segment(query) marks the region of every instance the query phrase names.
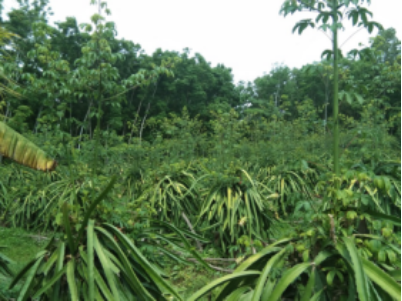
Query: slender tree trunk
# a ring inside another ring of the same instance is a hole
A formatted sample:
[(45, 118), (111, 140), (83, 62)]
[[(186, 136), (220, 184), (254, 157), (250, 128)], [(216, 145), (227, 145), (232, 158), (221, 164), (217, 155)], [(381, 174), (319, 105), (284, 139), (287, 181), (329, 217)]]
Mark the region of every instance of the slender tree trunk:
[(98, 165), (99, 150), (101, 137), (101, 123), (102, 105), (103, 101), (102, 88), (102, 69), (100, 65), (99, 70), (99, 91), (98, 89), (99, 95), (99, 99), (97, 119), (97, 124), (95, 128), (96, 140), (95, 142), (93, 171), (93, 177), (97, 173)]
[(148, 113), (150, 108), (150, 102), (148, 102), (147, 108), (143, 119), (141, 125), (139, 135), (139, 140), (141, 144), (143, 130), (144, 126), (147, 116)]
[(340, 175), (339, 162), (339, 127), (338, 112), (339, 108), (338, 99), (338, 30), (337, 25), (338, 19), (337, 10), (338, 0), (333, 0), (332, 16), (333, 20), (333, 44), (334, 62), (333, 60), (334, 74), (333, 108), (334, 130), (334, 143), (333, 147), (334, 157), (334, 171), (336, 175)]
[(133, 131), (134, 125), (133, 123), (132, 128), (130, 134), (129, 141), (128, 139), (128, 144), (131, 144), (131, 141), (133, 136), (134, 130)]
[(145, 98), (145, 95), (140, 101), (140, 103), (137, 110), (137, 115), (136, 115), (134, 120), (133, 127), (132, 127), (129, 139), (128, 144), (131, 144), (131, 142), (134, 132), (134, 126), (136, 123), (139, 116), (140, 111), (141, 109), (142, 103)]
[(37, 129), (38, 121), (41, 116), (42, 110), (43, 110), (43, 106), (42, 105), (38, 113), (35, 123), (33, 130), (33, 133), (37, 134)]
[(91, 140), (93, 140), (93, 134), (92, 127), (91, 118), (89, 118), (88, 121), (89, 138)]
[(72, 133), (72, 121), (71, 123), (72, 119), (72, 101), (70, 101), (70, 112), (69, 116), (70, 115), (69, 121), (70, 133), (71, 138), (73, 134)]
[(153, 99), (157, 89), (158, 81), (156, 81), (155, 84), (155, 86), (151, 100), (148, 102), (147, 108), (143, 119), (141, 125), (139, 136), (140, 139), (139, 140), (141, 144), (143, 130), (145, 121), (147, 117), (148, 111), (149, 113), (150, 105), (152, 99)]
[[(4, 116), (3, 122), (5, 123), (7, 122), (7, 118), (9, 113), (9, 108), (10, 104), (11, 103), (7, 102), (6, 112)], [(1, 166), (3, 159), (3, 157), (0, 153), (0, 164)]]
[(7, 102), (6, 111), (3, 122), (6, 123), (7, 121), (8, 116), (10, 112), (10, 102)]
[[(92, 101), (91, 101), (88, 108), (87, 112), (83, 121), (83, 124), (82, 124), (79, 136), (80, 138), (79, 137), (79, 142), (81, 142), (84, 128), (84, 125), (90, 113), (91, 108), (92, 104)], [(79, 143), (78, 149), (80, 149), (80, 145)]]
[(280, 92), (280, 85), (279, 87), (278, 85), (277, 90), (275, 94), (275, 106), (277, 109), (278, 105), (278, 96)]
[(326, 135), (326, 130), (328, 119), (328, 111), (329, 99), (328, 82), (326, 85), (326, 91), (325, 96), (326, 94), (325, 103), (325, 112), (324, 121), (325, 119), (324, 126), (324, 135)]

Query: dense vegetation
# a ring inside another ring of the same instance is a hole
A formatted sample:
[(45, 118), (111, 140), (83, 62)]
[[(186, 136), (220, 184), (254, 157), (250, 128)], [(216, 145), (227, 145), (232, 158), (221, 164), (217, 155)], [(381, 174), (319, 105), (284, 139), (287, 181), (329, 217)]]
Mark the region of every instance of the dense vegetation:
[[(285, 16), (305, 9), (319, 13), (317, 20), (303, 20), (294, 27), (300, 33), (311, 25), (336, 33), (341, 23), (341, 16), (372, 31), (375, 26), (381, 29), (365, 48), (342, 54), (334, 40), (334, 49), (324, 52), (322, 61), (294, 69), (281, 65), (251, 83), (234, 84), (231, 69), (221, 65), (213, 67), (198, 53), (157, 50), (152, 56), (146, 55), (138, 44), (117, 38), (113, 22), (106, 21), (107, 3), (91, 1), (100, 7), (89, 24), (78, 25), (73, 17), (52, 26), (47, 23), (48, 5), (47, 0), (19, 1), (20, 7), (8, 13), (8, 18), (1, 21), (1, 39), (0, 164), (0, 234), (24, 231), (43, 238), (45, 242), (33, 247), (37, 253), (16, 266), (10, 258), (17, 247), (0, 236), (0, 299), (39, 300), (208, 300), (400, 300), (401, 232), (400, 152), (401, 134), (401, 48), (394, 29), (383, 29), (380, 24), (368, 20), (370, 13), (356, 1), (344, 0), (306, 1), (284, 1), (281, 11)], [(183, 293), (172, 285), (172, 270), (182, 270), (193, 264), (204, 271), (225, 273), (196, 291)], [(350, 10), (344, 16), (337, 14), (344, 5)]]

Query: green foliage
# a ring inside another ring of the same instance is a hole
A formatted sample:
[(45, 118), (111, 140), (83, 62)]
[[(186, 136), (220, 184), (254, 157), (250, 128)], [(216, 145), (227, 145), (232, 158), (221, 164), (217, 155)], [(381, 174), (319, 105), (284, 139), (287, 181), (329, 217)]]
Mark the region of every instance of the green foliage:
[[(300, 35), (308, 26), (314, 27), (319, 24), (318, 28), (324, 31), (330, 30), (332, 34), (332, 52), (329, 50), (324, 51), (322, 56), (327, 55), (327, 60), (332, 57), (333, 67), (333, 112), (334, 130), (333, 149), (334, 171), (338, 176), (340, 172), (339, 157), (339, 118), (338, 114), (339, 108), (339, 100), (343, 95), (338, 95), (339, 89), (339, 58), (343, 55), (338, 46), (338, 30), (344, 28), (343, 23), (344, 14), (348, 15), (348, 19), (352, 19), (352, 24), (355, 26), (361, 20), (358, 26), (363, 26), (371, 33), (374, 28), (383, 29), (380, 23), (368, 21), (367, 14), (372, 18), (372, 13), (365, 8), (359, 5), (359, 1), (342, 0), (322, 1), (317, 1), (303, 0), (299, 1), (291, 0), (286, 0), (282, 6), (280, 11), (284, 16), (305, 10), (318, 13), (314, 22), (312, 19), (306, 19), (298, 22), (293, 29), (293, 33), (297, 30)], [(332, 23), (328, 22), (332, 19)], [(359, 95), (358, 99), (362, 99)], [(362, 3), (366, 2), (363, 0)]]
[[(11, 262), (10, 259), (1, 253), (0, 254), (0, 278), (2, 283), (8, 282), (6, 280), (7, 277), (11, 277), (13, 274), (9, 266)], [(3, 293), (3, 287), (0, 286), (0, 300), (6, 300), (6, 297)], [(4, 248), (3, 246), (0, 250)]]
[[(203, 226), (209, 227), (216, 224), (220, 225), (217, 239), (224, 253), (228, 251), (233, 255), (233, 251), (229, 246), (234, 243), (241, 243), (248, 247), (254, 247), (253, 240), (267, 240), (269, 236), (267, 230), (272, 222), (272, 211), (270, 212), (270, 204), (265, 199), (264, 194), (269, 193), (268, 188), (253, 179), (244, 169), (232, 169), (224, 174), (216, 174), (213, 172), (207, 174), (204, 181), (208, 181), (210, 188), (202, 195), (203, 203), (199, 217)], [(246, 235), (246, 240), (240, 238)]]
[[(333, 184), (317, 185), (323, 187), (328, 198), (327, 202), (317, 203), (317, 210), (302, 223), (303, 227), (293, 227), (296, 232), (289, 232), (294, 238), (274, 243), (244, 261), (231, 275), (217, 279), (195, 293), (189, 300), (195, 300), (221, 285), (220, 294), (213, 300), (239, 300), (244, 297), (253, 300), (277, 300), (281, 297), (306, 300), (313, 296), (317, 299), (319, 294), (323, 300), (332, 300), (335, 295), (340, 300), (348, 294), (356, 297), (360, 300), (383, 300), (380, 298), (400, 299), (399, 276), (392, 276), (400, 268), (400, 260), (395, 259), (400, 252), (398, 235), (393, 234), (395, 225), (400, 226), (400, 219), (365, 209), (370, 203), (367, 191), (362, 194), (367, 196), (367, 204), (360, 203), (358, 195), (361, 190), (353, 191), (354, 185), (359, 181), (360, 188), (370, 189), (366, 186), (372, 181), (365, 174), (359, 173), (359, 179), (354, 180), (350, 186), (342, 182), (339, 189)], [(357, 200), (357, 204), (344, 203), (346, 199)], [(376, 252), (382, 252), (384, 258), (377, 257)], [(383, 182), (377, 179), (376, 184), (383, 186)], [(376, 203), (375, 195), (371, 195), (372, 202)], [(332, 181), (340, 181), (335, 176)], [(380, 275), (384, 275), (387, 280), (383, 280)], [(386, 260), (385, 254), (391, 255)], [(392, 185), (387, 188), (393, 190)]]
[[(150, 56), (143, 53), (139, 45), (116, 38), (115, 23), (108, 21), (107, 3), (99, 2), (100, 11), (91, 18), (91, 24), (78, 25), (74, 17), (52, 26), (47, 23), (46, 1), (21, 1), (21, 7), (10, 12), (9, 19), (1, 24), (5, 35), (1, 46), (8, 55), (1, 62), (1, 90), (0, 111), (3, 128), (12, 128), (22, 133), (21, 141), (31, 141), (59, 163), (56, 171), (41, 174), (0, 157), (0, 224), (13, 230), (20, 227), (33, 231), (49, 231), (52, 240), (34, 250), (35, 258), (21, 254), (21, 260), (9, 255), (15, 244), (5, 239), (3, 252), (17, 264), (0, 255), (0, 278), (10, 282), (10, 273), (21, 267), (10, 291), (0, 286), (3, 299), (19, 295), (21, 300), (33, 297), (40, 300), (85, 299), (197, 300), (209, 298), (215, 300), (400, 300), (400, 216), (401, 205), (400, 176), (400, 43), (392, 29), (381, 31), (364, 49), (342, 56), (337, 47), (324, 53), (336, 62), (332, 67), (326, 60), (294, 69), (279, 65), (252, 83), (233, 84), (231, 70), (223, 65), (212, 67), (201, 54), (190, 55), (189, 48), (179, 52), (158, 50)], [(310, 26), (337, 32), (345, 18), (371, 31), (380, 24), (369, 21), (370, 12), (356, 1), (289, 1), (284, 2), (281, 12), (285, 15), (307, 9), (318, 13), (316, 20), (302, 20), (293, 28), (300, 33)], [(333, 146), (337, 143), (339, 166), (333, 173)], [(4, 142), (8, 155), (25, 155), (27, 151), (15, 152)], [(185, 292), (182, 296), (167, 280), (168, 276)], [(331, 97), (339, 100), (339, 104), (331, 108), (328, 101)], [(203, 275), (190, 286), (196, 271)], [(341, 7), (347, 8), (342, 16)]]
[(13, 290), (8, 290), (8, 287), (12, 281), (13, 277), (23, 266), (33, 259), (35, 253), (41, 250), (45, 247), (48, 240), (47, 236), (49, 233), (43, 233), (29, 232), (16, 228), (6, 228), (2, 227), (0, 230), (0, 241), (2, 257), (2, 263), (7, 262), (8, 272), (3, 270), (0, 274), (0, 295), (6, 296), (5, 300), (9, 300), (11, 298), (15, 298), (21, 287), (21, 285), (16, 285)]
[(67, 204), (63, 204), (63, 215), (64, 237), (60, 237), (59, 240), (52, 239), (44, 250), (38, 253), (35, 258), (20, 271), (11, 284), (10, 289), (25, 275), (27, 277), (18, 298), (25, 301), (29, 296), (38, 297), (44, 300), (53, 299), (64, 300), (78, 300), (84, 298), (92, 299), (102, 297), (108, 299), (118, 300), (122, 299), (127, 300), (136, 295), (150, 300), (168, 294), (181, 298), (161, 276), (159, 271), (146, 260), (141, 253), (128, 237), (115, 227), (109, 224), (98, 226), (89, 218), (96, 205), (100, 202), (111, 188), (115, 179), (114, 178), (108, 186), (90, 206), (84, 213), (84, 221), (80, 224), (71, 223)]

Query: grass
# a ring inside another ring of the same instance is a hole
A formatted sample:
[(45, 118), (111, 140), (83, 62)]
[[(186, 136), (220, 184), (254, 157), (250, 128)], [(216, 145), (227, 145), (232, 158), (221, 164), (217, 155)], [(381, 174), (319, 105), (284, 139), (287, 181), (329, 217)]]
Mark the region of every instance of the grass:
[[(166, 268), (166, 274), (170, 276), (169, 280), (177, 289), (180, 293), (184, 300), (185, 300), (193, 294), (204, 286), (214, 280), (227, 274), (216, 271), (207, 271), (204, 267), (200, 266), (192, 266), (174, 265)], [(198, 300), (203, 301), (210, 300), (208, 295)], [(217, 294), (219, 289), (214, 292)]]
[[(33, 259), (37, 252), (43, 249), (48, 241), (49, 234), (37, 233), (32, 232), (19, 228), (10, 228), (0, 227), (0, 246), (6, 247), (0, 251), (13, 262), (10, 267), (14, 273), (18, 273), (23, 266)], [(199, 265), (194, 265), (168, 264), (164, 269), (169, 276), (169, 280), (177, 289), (183, 297), (184, 300), (214, 279), (224, 276), (225, 273), (214, 271), (209, 271)], [(16, 297), (20, 289), (22, 283), (14, 287), (11, 291), (6, 291), (12, 279), (0, 275), (0, 292), (10, 299)], [(208, 295), (199, 300), (204, 301), (210, 300)], [(215, 295), (218, 291), (216, 289)]]
[[(0, 227), (0, 246), (5, 248), (1, 250), (3, 254), (13, 261), (10, 267), (13, 273), (17, 273), (24, 265), (34, 258), (35, 254), (46, 246), (47, 240), (43, 234), (29, 232), (19, 228), (8, 228)], [(20, 285), (15, 286), (11, 291), (6, 292), (8, 287), (11, 282), (11, 279), (0, 275), (0, 292), (9, 298), (14, 297), (19, 291)]]

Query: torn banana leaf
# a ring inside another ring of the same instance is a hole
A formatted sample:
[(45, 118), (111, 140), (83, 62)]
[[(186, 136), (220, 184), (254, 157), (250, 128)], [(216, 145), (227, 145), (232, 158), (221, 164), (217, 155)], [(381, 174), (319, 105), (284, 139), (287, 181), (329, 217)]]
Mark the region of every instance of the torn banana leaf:
[(49, 157), (46, 153), (33, 143), (23, 136), (12, 129), (4, 123), (0, 121), (0, 155), (7, 157), (21, 164), (29, 167), (35, 169), (45, 171), (51, 171), (56, 168), (57, 162)]

